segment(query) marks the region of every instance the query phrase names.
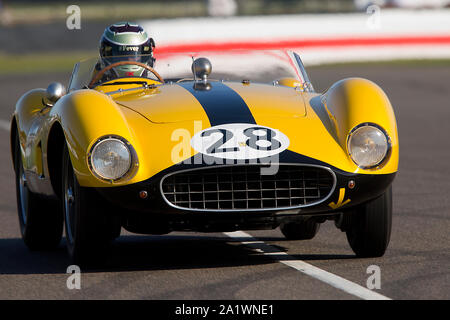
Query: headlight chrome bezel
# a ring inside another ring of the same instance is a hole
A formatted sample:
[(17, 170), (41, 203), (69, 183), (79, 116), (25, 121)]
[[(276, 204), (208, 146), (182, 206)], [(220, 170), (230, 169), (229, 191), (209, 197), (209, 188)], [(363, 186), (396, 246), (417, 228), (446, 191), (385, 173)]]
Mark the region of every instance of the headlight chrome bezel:
[[(139, 165), (136, 151), (130, 143), (124, 138), (120, 136), (114, 135), (106, 135), (108, 136), (103, 136), (97, 139), (92, 145), (89, 150), (87, 157), (87, 161), (90, 172), (97, 178), (102, 181), (112, 183), (121, 181), (126, 180), (132, 178), (135, 174)], [(130, 155), (130, 166), (126, 172), (122, 176), (115, 179), (111, 179), (104, 177), (95, 170), (94, 168), (92, 156), (97, 146), (102, 142), (106, 141), (109, 140), (117, 140), (124, 144), (128, 151)]]
[[(386, 130), (377, 124), (369, 122), (365, 122), (358, 125), (352, 128), (352, 130), (348, 133), (347, 138), (347, 152), (350, 158), (359, 168), (367, 170), (375, 170), (380, 169), (386, 164), (390, 157), (392, 149), (391, 137), (387, 134)], [(351, 151), (351, 147), (350, 145), (351, 139), (355, 132), (362, 127), (372, 127), (379, 130), (384, 135), (386, 139), (387, 147), (386, 153), (383, 158), (377, 163), (373, 165), (369, 166), (364, 166), (357, 163), (353, 157)]]

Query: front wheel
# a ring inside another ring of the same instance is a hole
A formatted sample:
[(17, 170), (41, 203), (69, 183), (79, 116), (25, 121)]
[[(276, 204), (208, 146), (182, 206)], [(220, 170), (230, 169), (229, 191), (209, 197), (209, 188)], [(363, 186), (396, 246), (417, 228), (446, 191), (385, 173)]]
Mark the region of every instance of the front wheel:
[(379, 197), (360, 206), (356, 210), (352, 215), (350, 225), (346, 233), (349, 244), (357, 256), (362, 257), (378, 257), (383, 256), (389, 244), (392, 224), (392, 187), (390, 186), (386, 192)]
[(113, 239), (112, 233), (114, 220), (111, 212), (108, 212), (107, 208), (103, 206), (100, 197), (94, 189), (81, 187), (76, 179), (69, 155), (67, 146), (65, 145), (63, 155), (62, 194), (63, 210), (65, 221), (66, 242), (69, 255), (74, 264), (87, 265), (100, 263), (104, 262), (108, 252), (110, 244)]

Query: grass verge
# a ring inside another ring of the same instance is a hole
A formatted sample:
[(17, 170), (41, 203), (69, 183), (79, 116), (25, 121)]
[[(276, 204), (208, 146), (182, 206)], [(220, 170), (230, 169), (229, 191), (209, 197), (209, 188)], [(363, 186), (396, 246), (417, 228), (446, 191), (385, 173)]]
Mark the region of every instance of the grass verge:
[(73, 52), (69, 53), (52, 53), (50, 54), (46, 53), (30, 54), (22, 55), (0, 54), (0, 75), (27, 74), (45, 73), (66, 72), (70, 72), (73, 68), (74, 64), (79, 61), (86, 58), (95, 57), (96, 52)]
[[(82, 20), (119, 20), (161, 18), (173, 18), (187, 16), (202, 16), (206, 15), (206, 1), (199, 0), (187, 1), (171, 1), (157, 0), (159, 1), (137, 2), (121, 2), (115, 1), (111, 3), (105, 2), (83, 2), (78, 4), (79, 6)], [(66, 11), (69, 5), (74, 4), (65, 0), (58, 3), (49, 3), (36, 1), (36, 3), (10, 3), (3, 12), (2, 23), (16, 24), (19, 23), (28, 23), (47, 22), (64, 20), (69, 17), (69, 13)]]

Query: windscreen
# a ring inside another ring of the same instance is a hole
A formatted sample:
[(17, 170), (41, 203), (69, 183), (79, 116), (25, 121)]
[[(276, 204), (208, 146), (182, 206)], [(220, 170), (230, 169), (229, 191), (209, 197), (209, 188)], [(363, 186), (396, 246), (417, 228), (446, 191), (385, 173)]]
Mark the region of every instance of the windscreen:
[[(194, 80), (192, 69), (192, 62), (198, 58), (205, 58), (209, 60), (212, 67), (211, 72), (208, 76), (209, 81), (246, 81), (271, 84), (279, 79), (292, 78), (303, 84), (309, 82), (299, 56), (292, 51), (268, 50), (251, 51), (247, 50), (231, 50), (223, 52), (165, 53), (159, 53), (155, 51), (154, 56), (156, 60), (153, 67), (158, 74), (167, 82), (174, 82)], [(108, 61), (97, 58), (87, 59), (76, 64), (73, 72), (69, 90), (75, 90), (88, 87), (92, 79), (98, 72), (116, 62), (129, 61), (131, 69), (134, 61), (145, 63), (147, 56), (134, 54), (129, 56), (116, 56), (108, 57)], [(113, 71), (121, 66), (110, 68), (95, 86), (114, 78), (119, 78), (121, 73)], [(157, 79), (149, 70), (142, 70), (140, 77), (153, 79)]]

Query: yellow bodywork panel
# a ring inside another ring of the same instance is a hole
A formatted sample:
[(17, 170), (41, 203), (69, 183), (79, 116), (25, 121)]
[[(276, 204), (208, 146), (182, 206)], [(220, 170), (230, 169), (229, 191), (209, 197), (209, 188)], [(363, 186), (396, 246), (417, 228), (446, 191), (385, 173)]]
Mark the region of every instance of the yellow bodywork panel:
[(374, 83), (368, 80), (359, 78), (352, 78), (342, 80), (336, 83), (324, 94), (323, 101), (329, 115), (336, 127), (336, 134), (342, 149), (347, 151), (347, 141), (349, 132), (358, 125), (364, 123), (374, 123), (382, 127), (389, 137), (391, 148), (389, 159), (377, 169), (365, 170), (359, 169), (355, 172), (362, 173), (379, 174), (392, 173), (397, 171), (399, 154), (397, 126), (393, 109), (388, 98), (381, 88)]
[(145, 83), (149, 86), (156, 85), (160, 85), (161, 83), (159, 81), (151, 79), (135, 77), (130, 77), (128, 78), (120, 78), (111, 80), (103, 83), (95, 87), (94, 90), (104, 93), (109, 93), (114, 92), (120, 90), (124, 91), (129, 89), (136, 88), (137, 84), (141, 83)]
[(45, 93), (45, 89), (36, 89), (29, 92), (20, 99), (17, 104), (16, 109), (17, 116), (16, 117), (18, 123), (17, 124), (23, 164), (25, 169), (33, 172), (40, 176), (43, 174), (43, 166), (42, 159), (43, 155), (40, 138), (42, 130), (45, 130), (44, 121), (45, 116), (49, 108), (45, 108), (42, 102), (42, 98)]
[(117, 103), (128, 107), (136, 111), (154, 123), (166, 123), (188, 121), (202, 121), (206, 124), (210, 124), (208, 118), (202, 106), (188, 91), (181, 87), (175, 84), (173, 85), (167, 85), (148, 90), (140, 90), (115, 94), (112, 96)]
[[(313, 93), (300, 92), (290, 88), (282, 88), (286, 91), (274, 91), (272, 95), (267, 93), (262, 86), (255, 85), (229, 84), (232, 89), (239, 93), (247, 104), (257, 124), (270, 127), (279, 130), (288, 136), (290, 141), (289, 150), (324, 162), (347, 172), (374, 174), (383, 174), (396, 172), (398, 167), (398, 141), (395, 117), (389, 101), (383, 91), (374, 83), (364, 79), (354, 79), (339, 82), (329, 90), (325, 95), (327, 103), (323, 105), (319, 94)], [(365, 170), (358, 167), (348, 155), (347, 144), (347, 135), (353, 127), (366, 122), (373, 122), (382, 127), (389, 135), (391, 142), (391, 153), (386, 165), (376, 170)], [(317, 108), (322, 108), (327, 114), (327, 119), (319, 117)], [(304, 100), (304, 108), (300, 107), (302, 103), (292, 103), (292, 99)], [(318, 100), (320, 106), (312, 106), (312, 99)], [(277, 98), (276, 93), (284, 95)]]
[[(65, 131), (66, 138), (71, 154), (72, 165), (79, 181), (80, 185), (96, 187), (115, 186), (142, 181), (169, 167), (194, 155), (194, 151), (190, 146), (190, 138), (197, 132), (210, 126), (206, 114), (202, 113), (197, 121), (176, 122), (163, 124), (152, 123), (141, 114), (127, 107), (121, 106), (115, 103), (112, 98), (93, 90), (80, 90), (64, 98), (67, 99), (52, 111), (59, 119)], [(90, 172), (87, 155), (93, 144), (100, 138), (109, 135), (117, 135), (127, 140), (132, 146), (136, 152), (139, 164), (135, 174), (129, 179), (112, 183), (98, 179)], [(177, 152), (177, 146), (188, 146), (187, 151), (184, 147), (182, 152)], [(152, 93), (140, 92), (144, 95)], [(149, 91), (153, 89), (138, 91)]]
[[(227, 83), (227, 85), (239, 94), (246, 103), (255, 119), (265, 117), (273, 118), (274, 117), (287, 118), (294, 119), (304, 117), (306, 112), (301, 93), (291, 88), (285, 87), (268, 87), (273, 90), (268, 90), (267, 85), (254, 84), (252, 83), (248, 85), (237, 83)], [(257, 124), (262, 124), (257, 121)]]
[[(93, 90), (79, 90), (62, 97), (48, 113), (43, 111), (42, 98), (46, 91), (42, 89), (32, 91), (19, 101), (16, 113), (22, 150), (27, 154), (27, 143), (32, 140), (33, 126), (37, 127), (35, 135), (43, 138), (57, 120), (62, 126), (69, 149), (72, 163), (80, 185), (94, 187), (119, 186), (143, 181), (172, 166), (194, 156), (196, 152), (191, 146), (191, 138), (198, 132), (211, 126), (208, 116), (200, 102), (186, 89), (176, 84), (161, 84), (150, 79), (148, 85), (157, 84), (146, 88), (134, 84), (102, 85)], [(288, 150), (318, 160), (347, 172), (370, 174), (387, 174), (396, 172), (398, 167), (398, 140), (395, 116), (390, 103), (383, 91), (374, 83), (363, 79), (354, 78), (339, 81), (323, 94), (303, 92), (288, 86), (271, 86), (252, 83), (225, 83), (243, 99), (257, 124), (279, 130), (290, 139)], [(98, 139), (110, 135), (122, 137), (129, 142), (137, 155), (138, 163), (131, 176), (113, 183), (101, 180), (91, 173), (88, 161), (88, 153)], [(366, 122), (374, 123), (383, 128), (390, 138), (391, 150), (389, 157), (378, 169), (362, 170), (349, 157), (347, 147), (348, 134), (356, 126)], [(30, 163), (25, 166), (41, 174), (46, 166), (42, 162), (46, 151), (37, 148), (31, 156), (25, 157)]]
[(298, 87), (302, 87), (303, 85), (298, 79), (292, 78), (282, 78), (275, 81), (280, 85), (289, 87), (294, 88)]
[[(17, 104), (16, 110), (18, 125), (20, 141), (24, 144), (27, 140), (27, 136), (33, 123), (40, 114), (43, 107), (42, 102), (42, 98), (45, 93), (45, 89), (34, 89), (20, 99)], [(24, 149), (25, 147), (23, 144), (22, 146)]]

